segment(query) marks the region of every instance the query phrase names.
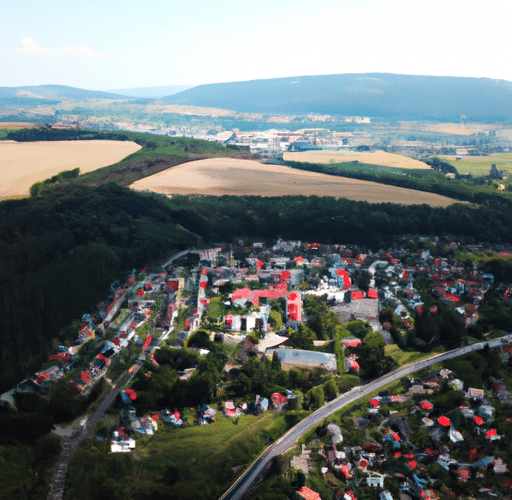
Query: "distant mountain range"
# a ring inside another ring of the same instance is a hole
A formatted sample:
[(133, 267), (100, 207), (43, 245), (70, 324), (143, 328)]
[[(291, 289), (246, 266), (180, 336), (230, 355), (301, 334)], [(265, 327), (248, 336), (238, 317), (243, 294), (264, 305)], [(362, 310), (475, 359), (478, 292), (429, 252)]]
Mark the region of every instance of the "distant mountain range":
[(174, 94), (191, 88), (190, 86), (184, 85), (175, 85), (148, 87), (129, 88), (107, 91), (98, 91), (82, 89), (68, 86), (52, 85), (39, 85), (37, 86), (0, 87), (0, 108), (10, 106), (30, 107), (32, 106), (57, 104), (63, 101), (84, 101), (90, 99), (103, 99), (116, 100), (139, 99), (156, 99), (166, 96), (168, 97)]
[(51, 104), (55, 104), (64, 101), (73, 100), (102, 99), (126, 99), (126, 96), (117, 94), (100, 91), (92, 91), (68, 86), (52, 85), (39, 85), (37, 86), (0, 87), (0, 107), (5, 106), (25, 106)]
[(204, 85), (195, 87), (163, 99), (169, 103), (220, 108), (243, 112), (298, 114), (358, 115), (398, 119), (459, 120), (463, 114), (470, 120), (492, 121), (512, 121), (512, 81), (481, 78), (420, 76), (376, 73), (345, 74), (318, 76), (306, 76)]
[(0, 87), (0, 107), (15, 106), (29, 107), (44, 104), (56, 104), (62, 101), (96, 99), (159, 99), (165, 103), (225, 109), (240, 112), (299, 115), (316, 114), (381, 117), (387, 119), (458, 121), (463, 117), (471, 121), (496, 122), (512, 122), (512, 81), (481, 78), (421, 76), (376, 73), (305, 76), (202, 85), (191, 88), (183, 85), (118, 89), (110, 92), (94, 91), (55, 85), (15, 87)]
[(136, 98), (151, 99), (171, 96), (179, 92), (193, 88), (188, 85), (168, 85), (166, 86), (158, 86), (146, 87), (130, 88), (110, 90), (109, 92), (129, 97)]

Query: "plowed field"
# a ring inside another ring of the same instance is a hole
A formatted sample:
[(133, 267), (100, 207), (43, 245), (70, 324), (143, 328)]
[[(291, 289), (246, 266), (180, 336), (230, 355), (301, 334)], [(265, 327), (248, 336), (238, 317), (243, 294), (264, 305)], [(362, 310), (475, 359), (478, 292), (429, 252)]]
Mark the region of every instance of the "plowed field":
[(299, 170), (283, 166), (263, 164), (256, 161), (221, 158), (214, 158), (185, 163), (137, 181), (130, 186), (134, 189), (144, 191), (151, 191), (170, 195), (175, 194), (236, 195), (282, 196), (291, 195), (307, 195), (341, 197), (361, 201), (368, 201), (374, 203), (389, 202), (403, 204), (428, 204), (432, 206), (448, 206), (456, 200), (434, 194), (364, 181)]

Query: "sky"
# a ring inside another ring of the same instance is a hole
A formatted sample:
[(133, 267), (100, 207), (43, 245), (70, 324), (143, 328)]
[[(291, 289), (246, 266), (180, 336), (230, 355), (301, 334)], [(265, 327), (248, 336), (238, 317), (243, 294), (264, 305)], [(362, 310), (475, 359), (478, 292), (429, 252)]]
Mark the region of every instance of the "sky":
[(2, 11), (2, 28), (0, 32), (0, 87), (50, 84), (65, 85), (94, 90), (173, 85), (196, 85), (270, 78), (368, 72), (448, 76), (484, 77), (512, 81), (512, 67), (510, 63), (512, 0), (251, 0), (187, 0), (180, 2), (169, 0), (89, 0), (82, 2), (55, 0), (18, 0)]

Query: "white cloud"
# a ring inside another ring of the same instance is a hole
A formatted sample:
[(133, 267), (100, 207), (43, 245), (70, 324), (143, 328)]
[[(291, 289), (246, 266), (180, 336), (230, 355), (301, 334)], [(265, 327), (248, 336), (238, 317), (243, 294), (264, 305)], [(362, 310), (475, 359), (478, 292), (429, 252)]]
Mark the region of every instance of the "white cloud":
[(93, 58), (97, 59), (106, 57), (106, 53), (94, 52), (88, 45), (78, 46), (68, 46), (51, 48), (42, 46), (36, 41), (28, 37), (24, 37), (22, 40), (22, 47), (8, 50), (5, 51), (6, 53), (24, 55), (36, 55), (59, 54), (69, 55), (72, 56), (77, 55), (89, 58)]

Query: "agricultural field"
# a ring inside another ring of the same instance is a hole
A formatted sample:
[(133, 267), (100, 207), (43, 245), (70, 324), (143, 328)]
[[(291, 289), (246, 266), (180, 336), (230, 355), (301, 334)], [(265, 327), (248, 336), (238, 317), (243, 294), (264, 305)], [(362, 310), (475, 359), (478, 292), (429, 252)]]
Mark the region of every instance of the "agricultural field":
[(210, 159), (188, 162), (136, 181), (129, 187), (141, 191), (151, 191), (168, 195), (177, 194), (199, 194), (220, 196), (225, 195), (250, 196), (285, 196), (289, 195), (326, 196), (378, 203), (388, 202), (406, 204), (428, 204), (432, 206), (448, 206), (456, 201), (440, 195), (365, 181), (294, 169), (284, 166), (264, 164), (251, 160), (243, 160), (228, 158), (212, 158)]
[(318, 151), (312, 151), (292, 153), (284, 153), (283, 158), (286, 161), (290, 161), (316, 163), (339, 163), (357, 161), (361, 163), (401, 168), (422, 169), (431, 169), (428, 165), (423, 162), (404, 156), (378, 150), (373, 152), (363, 152), (344, 150), (320, 150)]
[(37, 124), (29, 122), (0, 122), (0, 130), (16, 130), (24, 128), (32, 128), (38, 126)]
[(0, 200), (13, 197), (28, 196), (30, 187), (35, 183), (44, 180), (65, 170), (80, 168), (81, 173), (89, 172), (117, 162), (142, 148), (133, 142), (128, 142), (105, 140), (85, 140), (83, 141), (28, 142), (0, 141)]
[(488, 175), (492, 164), (495, 164), (497, 169), (503, 171), (505, 175), (512, 173), (512, 153), (505, 153), (501, 154), (496, 154), (485, 156), (474, 156), (462, 157), (458, 161), (455, 156), (445, 156), (440, 158), (448, 162), (455, 167), (460, 174), (470, 174), (474, 176), (484, 176)]
[(401, 122), (401, 124), (404, 128), (408, 126), (420, 130), (446, 134), (468, 136), (481, 133), (489, 133), (489, 131), (501, 129), (500, 125), (483, 123), (454, 123), (452, 122), (436, 123), (406, 122)]

